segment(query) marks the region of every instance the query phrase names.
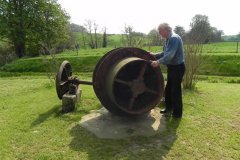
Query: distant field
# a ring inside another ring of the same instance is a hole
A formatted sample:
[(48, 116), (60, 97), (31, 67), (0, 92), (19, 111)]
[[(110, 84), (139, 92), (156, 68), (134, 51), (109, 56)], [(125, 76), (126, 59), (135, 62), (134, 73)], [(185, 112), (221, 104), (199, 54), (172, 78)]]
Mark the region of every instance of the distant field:
[[(214, 43), (204, 44), (203, 53), (236, 53), (237, 51), (237, 42), (216, 42), (218, 43)], [(122, 47), (122, 35), (120, 34), (113, 34), (111, 35), (107, 35), (108, 47), (112, 48), (121, 47)], [(162, 49), (162, 47), (156, 46), (154, 47), (143, 47), (148, 50), (150, 50), (149, 49), (153, 51), (161, 51)], [(77, 39), (81, 45), (83, 43), (81, 33), (77, 32), (75, 33), (77, 38)], [(240, 41), (239, 43), (238, 51), (240, 54)], [(145, 44), (147, 44), (146, 42)]]
[[(122, 35), (118, 34), (113, 34), (115, 35), (107, 35), (107, 46), (110, 47), (121, 47), (122, 45)], [(77, 42), (79, 43), (82, 48), (84, 44), (83, 37), (83, 36), (81, 32), (77, 32), (73, 33), (75, 34)], [(102, 44), (102, 34), (98, 34), (98, 43), (100, 47)], [(87, 40), (86, 42), (86, 48), (90, 48), (89, 47), (87, 44)], [(88, 37), (88, 35), (86, 34), (84, 34), (84, 37)]]
[[(217, 43), (205, 44), (203, 49), (203, 53), (236, 53), (237, 51), (237, 42), (219, 42), (221, 43)], [(240, 44), (239, 42), (238, 51), (240, 55)]]
[[(240, 43), (239, 41), (238, 52), (237, 54), (237, 42), (217, 42), (219, 43), (215, 43), (205, 44), (203, 46), (203, 52), (201, 52), (205, 55), (214, 55), (216, 54), (221, 55), (219, 54), (224, 55), (234, 55), (232, 54), (240, 55)], [(145, 49), (146, 49), (157, 52), (157, 51), (161, 51), (162, 49), (162, 47), (160, 46), (155, 46), (151, 47), (145, 47)]]

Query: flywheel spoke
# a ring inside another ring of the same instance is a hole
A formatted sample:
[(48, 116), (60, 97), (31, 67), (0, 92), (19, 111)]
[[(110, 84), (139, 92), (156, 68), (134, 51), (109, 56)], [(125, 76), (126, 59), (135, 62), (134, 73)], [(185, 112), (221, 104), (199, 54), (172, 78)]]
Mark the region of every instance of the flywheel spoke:
[(119, 83), (124, 84), (128, 86), (131, 86), (131, 82), (123, 81), (125, 80), (115, 79), (114, 81)]
[(62, 81), (60, 84), (61, 88), (62, 87), (66, 85), (68, 85), (68, 81)]
[(130, 111), (133, 107), (133, 105), (135, 101), (136, 96), (134, 95), (133, 95), (130, 100), (129, 105), (128, 109), (129, 107)]
[(153, 94), (158, 94), (158, 92), (149, 88), (146, 87), (145, 91)]
[(138, 76), (138, 79), (143, 79), (143, 76), (145, 72), (147, 65), (147, 63), (144, 63), (143, 67), (142, 67)]

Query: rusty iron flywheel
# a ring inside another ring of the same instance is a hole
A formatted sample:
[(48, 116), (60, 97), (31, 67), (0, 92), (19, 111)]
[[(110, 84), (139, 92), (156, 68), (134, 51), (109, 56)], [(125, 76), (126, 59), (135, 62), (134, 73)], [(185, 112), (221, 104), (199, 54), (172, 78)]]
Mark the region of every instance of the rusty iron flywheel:
[(163, 95), (164, 89), (164, 81), (162, 73), (160, 67), (154, 68), (150, 66), (150, 61), (156, 60), (154, 56), (150, 54), (146, 51), (138, 48), (128, 47), (126, 48), (119, 48), (112, 50), (107, 53), (99, 60), (94, 69), (92, 78), (92, 82), (81, 81), (76, 78), (72, 78), (72, 74), (71, 67), (68, 61), (64, 61), (61, 65), (56, 78), (56, 85), (58, 97), (61, 98), (62, 96), (67, 90), (69, 84), (74, 83), (75, 85), (84, 84), (93, 85), (94, 90), (96, 95), (104, 107), (112, 113), (116, 115), (123, 116), (131, 116), (143, 114), (149, 111), (155, 107), (159, 102)]

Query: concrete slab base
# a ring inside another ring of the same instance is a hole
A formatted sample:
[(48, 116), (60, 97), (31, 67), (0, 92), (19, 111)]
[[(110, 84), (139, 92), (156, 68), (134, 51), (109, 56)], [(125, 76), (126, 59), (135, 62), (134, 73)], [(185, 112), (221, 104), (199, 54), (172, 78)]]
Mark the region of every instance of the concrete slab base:
[(165, 130), (166, 126), (166, 124), (165, 117), (160, 114), (160, 109), (158, 108), (152, 109), (149, 113), (135, 117), (121, 117), (114, 115), (109, 112), (104, 108), (99, 109), (101, 110), (93, 110), (90, 114), (83, 116), (80, 122), (80, 125), (86, 129), (91, 132), (99, 138), (114, 139), (120, 139), (132, 136), (151, 136), (156, 134)]

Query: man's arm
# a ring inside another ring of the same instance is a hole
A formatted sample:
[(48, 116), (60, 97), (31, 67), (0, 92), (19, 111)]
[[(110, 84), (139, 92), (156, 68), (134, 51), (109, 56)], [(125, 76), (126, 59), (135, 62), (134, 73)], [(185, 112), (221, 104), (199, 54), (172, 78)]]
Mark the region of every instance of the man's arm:
[(164, 52), (160, 52), (162, 53), (158, 53), (154, 55), (156, 59), (159, 59), (163, 57), (164, 56)]
[(171, 37), (169, 40), (168, 45), (167, 43), (166, 50), (164, 52), (164, 56), (163, 56), (159, 59), (158, 60), (159, 63), (167, 65), (168, 63), (169, 65), (172, 59), (175, 55), (179, 44), (179, 41), (177, 37)]

